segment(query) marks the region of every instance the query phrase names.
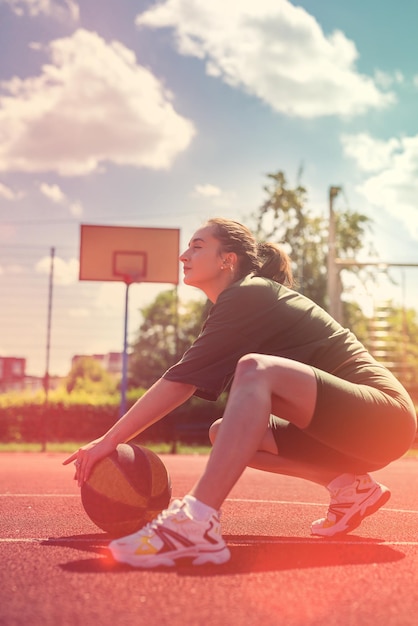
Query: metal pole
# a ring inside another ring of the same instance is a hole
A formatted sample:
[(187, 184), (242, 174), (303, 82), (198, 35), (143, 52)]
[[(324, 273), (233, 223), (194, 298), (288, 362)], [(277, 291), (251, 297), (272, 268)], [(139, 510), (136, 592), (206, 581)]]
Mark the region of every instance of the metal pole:
[(332, 317), (339, 321), (341, 316), (340, 303), (340, 295), (338, 269), (336, 263), (337, 254), (336, 245), (336, 221), (333, 206), (334, 199), (341, 190), (341, 187), (331, 186), (329, 189), (329, 221), (328, 244), (327, 275), (327, 289), (329, 312)]
[(403, 376), (407, 377), (408, 371), (407, 344), (407, 336), (408, 338), (407, 327), (406, 300), (406, 283), (405, 270), (403, 269), (401, 274), (402, 278), (402, 364)]
[(179, 360), (180, 356), (179, 351), (179, 307), (178, 286), (176, 285), (174, 286), (175, 294), (175, 325), (174, 323), (175, 329), (175, 361)]
[(46, 357), (46, 363), (44, 379), (45, 403), (45, 408), (43, 424), (42, 443), (42, 451), (45, 452), (47, 443), (47, 430), (48, 408), (49, 397), (50, 379), (50, 374), (49, 370), (50, 364), (51, 329), (52, 323), (52, 313), (53, 291), (54, 267), (55, 248), (52, 247), (50, 251), (50, 267), (49, 286), (48, 305), (47, 328)]
[(126, 398), (127, 392), (127, 383), (128, 361), (128, 314), (129, 288), (130, 284), (129, 282), (125, 282), (126, 289), (125, 294), (125, 303), (124, 326), (124, 339), (123, 343), (122, 366), (121, 393), (120, 413), (118, 417), (122, 417), (126, 411), (127, 402)]

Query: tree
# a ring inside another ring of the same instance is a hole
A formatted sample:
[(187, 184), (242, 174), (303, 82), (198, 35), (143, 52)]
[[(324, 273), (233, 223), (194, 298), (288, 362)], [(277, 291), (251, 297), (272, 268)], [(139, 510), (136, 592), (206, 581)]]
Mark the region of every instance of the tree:
[(178, 303), (176, 290), (161, 292), (151, 304), (141, 309), (143, 320), (138, 332), (137, 337), (132, 346), (132, 351), (129, 362), (129, 386), (143, 387), (148, 388), (172, 365), (177, 361), (198, 335), (208, 310), (209, 304), (201, 301), (190, 301), (182, 304)]
[(66, 388), (69, 393), (76, 391), (84, 391), (90, 393), (108, 393), (113, 394), (116, 390), (119, 382), (107, 372), (97, 360), (92, 357), (86, 356), (77, 359), (74, 363), (66, 379)]
[[(257, 237), (265, 241), (270, 240), (283, 243), (288, 247), (293, 264), (298, 289), (321, 306), (327, 309), (327, 265), (328, 241), (328, 217), (312, 215), (305, 205), (307, 198), (306, 189), (299, 184), (293, 189), (288, 187), (286, 177), (282, 171), (267, 175), (268, 183), (263, 187), (268, 197), (254, 215)], [(346, 258), (355, 258), (364, 245), (364, 235), (370, 221), (368, 217), (357, 212), (347, 211), (336, 213), (337, 248), (339, 256)], [(355, 269), (346, 271), (355, 272)], [(346, 307), (348, 313), (350, 308)]]

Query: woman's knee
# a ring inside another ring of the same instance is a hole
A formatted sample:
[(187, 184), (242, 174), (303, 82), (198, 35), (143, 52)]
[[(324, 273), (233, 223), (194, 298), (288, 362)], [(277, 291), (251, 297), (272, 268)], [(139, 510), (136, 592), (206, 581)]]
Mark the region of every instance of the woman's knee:
[(277, 390), (278, 385), (283, 390), (283, 376), (289, 377), (288, 369), (291, 362), (284, 358), (254, 353), (249, 353), (240, 358), (236, 367), (233, 384), (235, 388), (246, 390), (250, 389), (255, 390), (259, 393), (272, 393)]
[(240, 358), (237, 364), (234, 376), (234, 382), (240, 383), (243, 380), (248, 381), (259, 377), (261, 373), (265, 368), (265, 364), (263, 362), (263, 355), (250, 353), (251, 354), (247, 354)]
[(209, 438), (211, 443), (213, 444), (217, 436), (219, 428), (222, 422), (222, 418), (220, 418), (211, 424), (211, 425), (209, 429)]

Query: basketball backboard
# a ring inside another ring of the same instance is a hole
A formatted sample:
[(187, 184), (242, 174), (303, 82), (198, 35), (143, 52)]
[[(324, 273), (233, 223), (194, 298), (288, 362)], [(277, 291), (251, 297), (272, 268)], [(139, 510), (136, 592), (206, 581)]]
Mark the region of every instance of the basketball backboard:
[(92, 225), (84, 224), (81, 226), (80, 243), (80, 264), (79, 279), (95, 281), (122, 281), (126, 283), (141, 282), (170, 283), (178, 285), (179, 277), (179, 229), (163, 228), (148, 228)]

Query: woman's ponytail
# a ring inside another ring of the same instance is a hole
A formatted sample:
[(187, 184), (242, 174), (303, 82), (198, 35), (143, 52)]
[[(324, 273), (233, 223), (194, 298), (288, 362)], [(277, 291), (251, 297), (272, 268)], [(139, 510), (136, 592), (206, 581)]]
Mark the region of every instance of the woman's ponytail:
[(260, 263), (260, 267), (256, 272), (257, 275), (271, 279), (281, 284), (291, 287), (294, 285), (293, 273), (292, 271), (290, 258), (284, 250), (278, 245), (274, 243), (267, 242), (258, 244), (258, 258)]

